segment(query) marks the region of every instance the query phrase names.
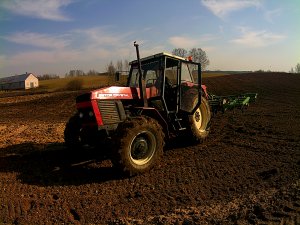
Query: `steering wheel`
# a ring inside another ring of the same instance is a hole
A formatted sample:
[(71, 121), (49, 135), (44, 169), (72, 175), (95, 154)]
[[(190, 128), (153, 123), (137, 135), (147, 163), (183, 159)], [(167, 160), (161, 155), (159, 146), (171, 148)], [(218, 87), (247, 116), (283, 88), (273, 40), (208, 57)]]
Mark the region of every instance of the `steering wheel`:
[(148, 79), (146, 82), (146, 87), (149, 87), (155, 85), (155, 84), (157, 80), (158, 79)]

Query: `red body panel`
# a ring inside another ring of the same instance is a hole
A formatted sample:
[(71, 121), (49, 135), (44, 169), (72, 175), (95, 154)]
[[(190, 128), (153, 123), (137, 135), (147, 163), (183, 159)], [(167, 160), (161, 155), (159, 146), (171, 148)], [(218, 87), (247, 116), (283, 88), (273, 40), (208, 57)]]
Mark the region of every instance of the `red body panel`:
[[(101, 114), (98, 107), (97, 102), (96, 100), (92, 100), (90, 101), (83, 102), (77, 103), (76, 104), (76, 108), (78, 109), (87, 108), (89, 108), (87, 107), (92, 108), (93, 111), (96, 119), (97, 125), (101, 126), (102, 124), (103, 126), (103, 122), (102, 119)], [(92, 123), (88, 123), (90, 124), (83, 124), (83, 126), (90, 126), (94, 124)]]
[(83, 108), (92, 107), (92, 105), (90, 101), (86, 102), (84, 102), (76, 103), (77, 110), (79, 108)]
[(107, 99), (105, 100), (111, 99), (115, 99), (113, 100), (120, 99), (129, 99), (138, 98), (138, 96), (136, 88), (124, 87), (110, 86), (112, 87), (103, 88), (92, 91), (91, 99), (93, 100), (96, 99), (102, 100)]
[(96, 101), (97, 100), (91, 100), (91, 101), (93, 108), (96, 119), (98, 126), (104, 125), (103, 124), (103, 122), (102, 117), (100, 111), (98, 107), (98, 105)]
[[(122, 87), (112, 86), (110, 87), (103, 88), (92, 91), (91, 92), (91, 97), (90, 101), (82, 102), (76, 104), (77, 109), (91, 107), (93, 110), (97, 123), (98, 126), (102, 126), (103, 124), (102, 116), (97, 103), (97, 100), (121, 100), (140, 99), (140, 93), (139, 88), (131, 87)], [(158, 96), (159, 93), (157, 88), (155, 86), (151, 86), (151, 87), (146, 88), (146, 94), (148, 99), (152, 97)], [(208, 96), (205, 85), (201, 85), (202, 88), (206, 97), (208, 97)], [(191, 88), (194, 84), (190, 82), (183, 84)]]
[[(94, 100), (96, 99), (101, 100), (116, 100), (121, 99), (119, 100), (125, 99), (123, 100), (130, 99), (139, 99), (140, 97), (140, 93), (139, 88), (131, 87), (123, 87), (113, 86), (111, 87), (103, 88), (92, 91), (91, 99)], [(154, 97), (158, 95), (158, 90), (154, 87), (156, 86), (154, 86), (146, 88), (146, 92), (147, 98), (149, 98)]]
[[(101, 112), (98, 107), (97, 100), (125, 100), (136, 99), (140, 99), (140, 93), (139, 88), (129, 87), (122, 87), (112, 86), (91, 91), (91, 99), (88, 101), (84, 102), (80, 102), (76, 104), (77, 109), (90, 107), (93, 111), (96, 119), (97, 125), (100, 126), (104, 125), (102, 119)], [(157, 90), (154, 85), (153, 87), (146, 88), (146, 92), (147, 98), (153, 97), (158, 95), (158, 90)]]

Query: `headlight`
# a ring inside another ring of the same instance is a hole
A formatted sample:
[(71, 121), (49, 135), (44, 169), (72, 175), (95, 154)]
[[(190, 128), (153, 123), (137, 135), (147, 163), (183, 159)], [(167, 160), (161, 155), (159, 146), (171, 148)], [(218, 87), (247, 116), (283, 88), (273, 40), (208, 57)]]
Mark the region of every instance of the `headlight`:
[(94, 115), (92, 111), (90, 111), (89, 114), (90, 118), (91, 117)]

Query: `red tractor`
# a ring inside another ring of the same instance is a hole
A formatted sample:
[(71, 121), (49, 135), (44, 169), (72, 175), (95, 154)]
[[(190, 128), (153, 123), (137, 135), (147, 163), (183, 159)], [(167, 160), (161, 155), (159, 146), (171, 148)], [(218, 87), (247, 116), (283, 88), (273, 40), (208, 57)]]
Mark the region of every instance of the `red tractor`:
[(77, 112), (66, 125), (64, 136), (66, 145), (71, 149), (83, 145), (89, 145), (96, 146), (104, 141), (111, 143), (110, 156), (113, 165), (130, 175), (140, 174), (152, 168), (159, 160), (163, 153), (165, 140), (172, 136), (182, 134), (194, 140), (199, 141), (207, 137), (210, 127), (211, 111), (205, 86), (201, 84), (201, 64), (190, 60), (165, 53), (161, 53), (140, 59), (138, 46), (135, 42), (137, 60), (130, 62), (131, 67), (126, 87), (112, 86), (98, 89), (76, 97)]

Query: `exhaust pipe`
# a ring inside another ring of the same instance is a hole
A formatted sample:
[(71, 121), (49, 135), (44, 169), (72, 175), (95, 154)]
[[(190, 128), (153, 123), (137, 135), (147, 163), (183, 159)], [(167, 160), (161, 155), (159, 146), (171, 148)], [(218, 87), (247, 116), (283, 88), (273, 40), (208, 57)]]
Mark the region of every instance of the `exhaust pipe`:
[(146, 93), (146, 88), (145, 77), (143, 77), (142, 72), (140, 57), (139, 50), (139, 46), (136, 42), (135, 40), (134, 45), (136, 49), (137, 59), (138, 63), (139, 79), (139, 84), (140, 96), (143, 100), (143, 107), (148, 107), (148, 103)]

